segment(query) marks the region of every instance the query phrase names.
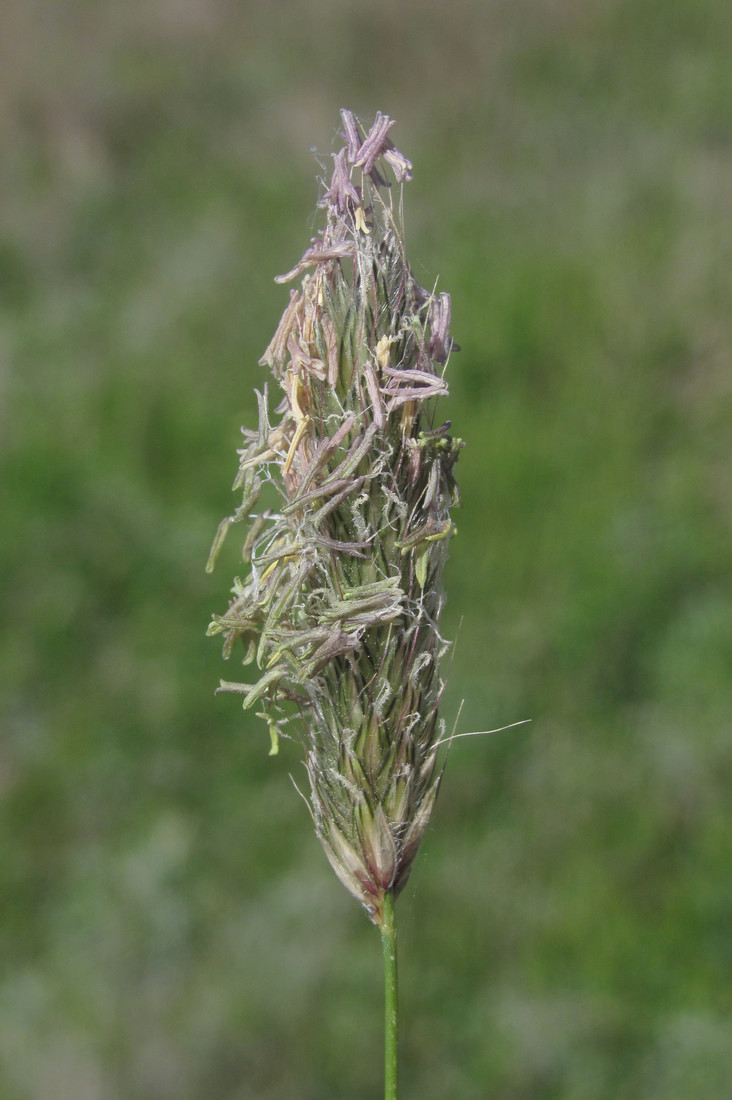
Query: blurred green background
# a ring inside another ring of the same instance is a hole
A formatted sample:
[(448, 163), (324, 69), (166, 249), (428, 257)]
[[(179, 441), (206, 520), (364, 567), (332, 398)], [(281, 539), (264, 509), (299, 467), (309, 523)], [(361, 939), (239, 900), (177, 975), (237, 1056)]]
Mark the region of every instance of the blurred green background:
[(381, 982), (378, 934), (330, 872), (288, 775), (304, 776), (293, 744), (270, 760), (266, 728), (213, 688), (230, 669), (204, 634), (210, 612), (222, 608), (237, 559), (233, 538), (212, 578), (202, 570), (218, 520), (230, 511), (240, 424), (252, 424), (258, 363), (288, 296), (271, 278), (296, 262), (315, 228), (316, 176), (333, 150), (341, 105), (369, 119), (378, 108), (398, 119), (392, 136), (416, 167), (405, 197), (409, 249), (417, 278), (453, 293), (453, 332), (463, 349), (450, 360), (453, 429), (468, 441), (459, 467), (465, 504), (449, 567), (446, 633), (459, 636), (443, 715), (469, 732), (531, 717), (531, 726), (455, 743), (432, 825), (400, 907), (403, 1096), (427, 1100), (711, 1100), (732, 1096), (732, 737), (732, 536), (730, 267), (732, 260), (732, 8), (727, 0), (396, 0), (246, 3), (233, 0), (5, 0), (0, 17), (0, 417), (2, 738), (0, 742), (0, 1096), (5, 1100), (365, 1100), (381, 1093)]

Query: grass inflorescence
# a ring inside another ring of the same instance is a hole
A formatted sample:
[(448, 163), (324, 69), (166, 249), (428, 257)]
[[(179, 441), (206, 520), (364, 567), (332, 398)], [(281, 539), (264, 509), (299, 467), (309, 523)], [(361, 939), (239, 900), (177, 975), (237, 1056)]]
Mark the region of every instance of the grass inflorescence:
[[(272, 750), (294, 725), (304, 740), (315, 828), (335, 872), (377, 924), (382, 924), (385, 893), (397, 895), (405, 884), (436, 797), (440, 779), (438, 706), (444, 686), (439, 664), (448, 647), (438, 629), (444, 598), (442, 574), (453, 526), (449, 511), (459, 501), (453, 470), (462, 444), (436, 416), (436, 400), (448, 394), (444, 373), (451, 348), (449, 295), (425, 290), (413, 277), (405, 256), (401, 185), (411, 178), (411, 165), (387, 136), (393, 122), (381, 113), (367, 132), (349, 111), (342, 111), (344, 147), (334, 155), (333, 177), (321, 201), (326, 223), (294, 269), (276, 281), (301, 280), (260, 363), (270, 369), (282, 394), (272, 422), (267, 386), (258, 394), (259, 426), (245, 431), (235, 488), (243, 491), (242, 505), (220, 525), (209, 560), (211, 570), (230, 524), (246, 520), (250, 525), (243, 552), (250, 572), (235, 582), (229, 608), (213, 619), (208, 633), (222, 633), (227, 658), (241, 641), (245, 663), (255, 663), (260, 675), (251, 683), (222, 681), (221, 690), (242, 693), (244, 708), (256, 707), (270, 727)], [(256, 511), (266, 484), (275, 488), (278, 506)]]

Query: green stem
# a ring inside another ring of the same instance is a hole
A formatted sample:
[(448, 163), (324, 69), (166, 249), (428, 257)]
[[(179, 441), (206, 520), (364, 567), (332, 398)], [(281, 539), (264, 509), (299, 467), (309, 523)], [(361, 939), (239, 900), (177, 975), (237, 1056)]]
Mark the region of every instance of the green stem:
[(384, 967), (385, 997), (385, 1100), (397, 1100), (397, 968), (396, 945), (396, 928), (393, 891), (388, 891), (384, 898), (382, 936)]

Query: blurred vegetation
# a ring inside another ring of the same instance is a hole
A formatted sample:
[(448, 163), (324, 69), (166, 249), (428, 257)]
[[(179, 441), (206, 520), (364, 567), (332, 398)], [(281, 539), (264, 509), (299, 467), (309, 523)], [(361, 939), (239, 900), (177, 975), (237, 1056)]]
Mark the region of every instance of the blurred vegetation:
[(266, 729), (213, 689), (226, 668), (204, 630), (236, 566), (233, 542), (213, 579), (202, 571), (217, 520), (229, 511), (239, 425), (252, 422), (258, 364), (287, 296), (271, 279), (294, 263), (312, 232), (316, 161), (330, 155), (340, 106), (396, 117), (395, 140), (416, 165), (405, 206), (416, 275), (452, 293), (459, 351), (450, 362), (454, 430), (469, 442), (459, 466), (465, 504), (449, 572), (449, 633), (459, 635), (443, 714), (469, 732), (531, 717), (530, 727), (455, 743), (432, 827), (400, 907), (404, 1095), (427, 1100), (683, 1100), (729, 1096), (732, 1078), (732, 824), (728, 801), (732, 770), (732, 509), (729, 273), (732, 256), (732, 9), (726, 0), (552, 0), (424, 2), (143, 0), (7, 0), (0, 16), (0, 134), (3, 150), (0, 243), (0, 543), (2, 730), (0, 745), (0, 1094), (8, 1100), (289, 1100), (363, 1099), (380, 1094), (382, 997), (378, 936), (329, 870), (287, 774), (303, 776), (295, 745), (269, 760)]

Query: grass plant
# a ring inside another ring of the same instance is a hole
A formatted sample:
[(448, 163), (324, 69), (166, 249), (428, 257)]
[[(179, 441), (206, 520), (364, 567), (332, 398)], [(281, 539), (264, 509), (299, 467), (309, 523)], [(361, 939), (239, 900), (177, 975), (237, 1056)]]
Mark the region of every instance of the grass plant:
[[(271, 369), (282, 395), (277, 405), (278, 423), (271, 425), (267, 387), (258, 397), (259, 428), (246, 431), (234, 488), (244, 491), (241, 506), (219, 526), (207, 567), (211, 570), (231, 524), (249, 521), (243, 552), (248, 574), (235, 580), (228, 610), (212, 619), (209, 634), (223, 634), (226, 658), (243, 648), (244, 664), (257, 664), (256, 682), (222, 681), (220, 690), (242, 694), (245, 710), (256, 706), (269, 727), (273, 755), (283, 735), (303, 738), (314, 827), (336, 875), (380, 928), (384, 946), (387, 1100), (397, 1097), (396, 933), (394, 903), (407, 880), (439, 789), (444, 725), (437, 713), (444, 686), (439, 664), (448, 647), (438, 629), (444, 600), (443, 569), (453, 525), (449, 510), (459, 502), (453, 471), (462, 444), (436, 416), (435, 402), (448, 394), (443, 374), (451, 348), (449, 295), (425, 290), (414, 279), (405, 256), (401, 185), (411, 178), (411, 164), (390, 142), (391, 119), (379, 112), (368, 131), (346, 110), (342, 111), (344, 147), (334, 155), (333, 176), (322, 200), (326, 223), (298, 263), (280, 282), (303, 276), (260, 363)], [(269, 487), (274, 506), (262, 508), (259, 500)]]

